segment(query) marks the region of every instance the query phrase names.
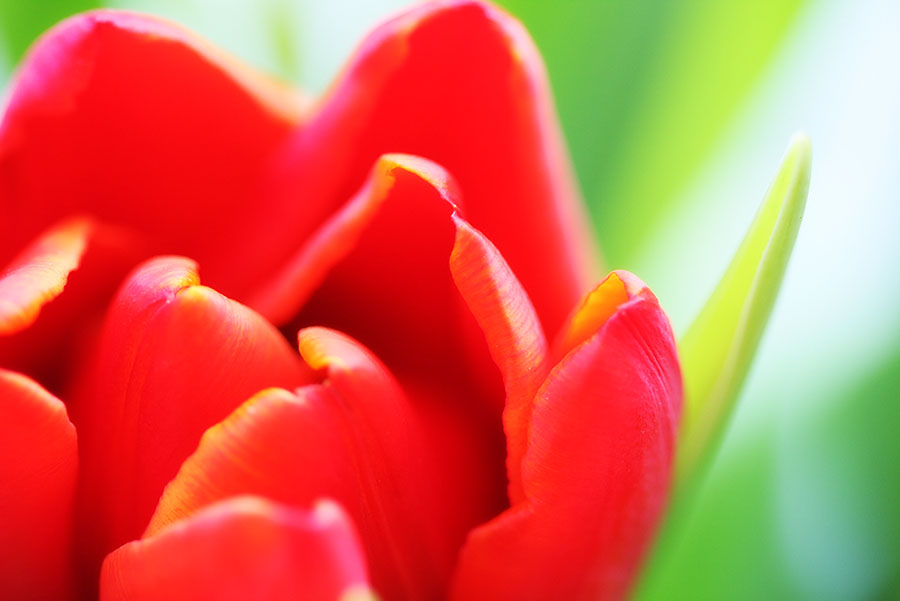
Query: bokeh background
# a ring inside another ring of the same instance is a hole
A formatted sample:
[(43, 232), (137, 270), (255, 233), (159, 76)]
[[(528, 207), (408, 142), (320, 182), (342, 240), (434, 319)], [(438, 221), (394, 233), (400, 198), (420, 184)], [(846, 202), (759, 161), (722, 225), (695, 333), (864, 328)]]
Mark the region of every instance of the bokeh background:
[[(783, 289), (721, 452), (689, 515), (671, 525), (677, 543), (652, 563), (636, 595), (643, 600), (823, 600), (900, 599), (900, 1), (891, 0), (504, 0), (499, 2), (526, 23), (545, 58), (567, 140), (609, 267), (631, 269), (651, 285), (668, 311), (678, 334), (684, 332), (723, 272), (761, 200), (792, 132), (803, 129), (813, 141), (813, 170), (807, 210)], [(0, 87), (5, 88), (12, 70), (31, 41), (43, 30), (71, 13), (101, 5), (142, 10), (178, 20), (253, 64), (314, 92), (322, 91), (367, 29), (408, 2), (385, 0), (0, 0)]]

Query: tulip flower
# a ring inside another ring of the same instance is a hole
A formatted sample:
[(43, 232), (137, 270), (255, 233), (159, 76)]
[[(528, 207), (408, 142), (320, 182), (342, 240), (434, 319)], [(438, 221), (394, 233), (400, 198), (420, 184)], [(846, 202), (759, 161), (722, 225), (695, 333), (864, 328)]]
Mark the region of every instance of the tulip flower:
[[(682, 435), (702, 451), (706, 441), (680, 430), (682, 373), (670, 323), (649, 287), (622, 269), (598, 278), (596, 246), (588, 229), (537, 52), (519, 24), (497, 8), (477, 1), (453, 0), (420, 5), (381, 25), (366, 38), (328, 92), (315, 102), (257, 73), (173, 23), (129, 12), (99, 11), (71, 17), (43, 36), (29, 52), (9, 91), (0, 129), (0, 371), (0, 596), (6, 599), (119, 600), (206, 599), (623, 599), (632, 588), (666, 510)], [(744, 255), (742, 271), (728, 280), (742, 299), (762, 253)], [(737, 390), (733, 385), (714, 402), (718, 424)], [(743, 363), (725, 374), (731, 383), (746, 370)], [(733, 327), (721, 346), (743, 340)], [(789, 252), (796, 226), (782, 237)], [(741, 317), (725, 311), (717, 325)], [(756, 343), (738, 343), (743, 358)]]

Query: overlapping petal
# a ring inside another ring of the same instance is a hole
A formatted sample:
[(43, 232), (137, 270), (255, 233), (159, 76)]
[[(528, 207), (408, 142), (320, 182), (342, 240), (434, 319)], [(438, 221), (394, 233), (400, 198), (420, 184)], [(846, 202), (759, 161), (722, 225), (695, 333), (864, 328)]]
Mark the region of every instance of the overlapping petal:
[(0, 276), (0, 364), (28, 373), (56, 389), (63, 389), (73, 361), (88, 343), (105, 307), (124, 276), (147, 251), (147, 244), (134, 232), (100, 223), (92, 219), (82, 217), (67, 219), (49, 228), (22, 250), (6, 267)]
[(520, 465), (527, 446), (527, 431), (533, 398), (548, 372), (547, 344), (543, 330), (529, 298), (519, 282), (495, 247), (479, 232), (463, 221), (458, 215), (454, 215), (456, 238), (450, 264), (454, 280), (469, 309), (477, 320), (495, 363), (502, 375), (506, 392), (506, 399), (503, 412), (503, 423), (507, 441), (507, 474), (509, 482), (509, 498), (514, 503), (522, 499), (522, 485)]
[(57, 599), (62, 600), (71, 599), (73, 574), (71, 563), (72, 522), (78, 461), (75, 429), (69, 421), (64, 404), (31, 379), (10, 371), (0, 370), (0, 492), (0, 593), (5, 599), (30, 600)]
[(206, 508), (187, 520), (173, 525), (153, 536), (125, 545), (109, 555), (103, 564), (100, 601), (167, 601), (175, 599), (214, 599), (218, 601), (280, 601), (369, 600), (365, 562), (351, 523), (339, 506), (331, 502), (320, 502), (310, 511), (278, 505), (258, 497), (237, 497)]
[(79, 488), (79, 523), (88, 580), (104, 554), (119, 545), (137, 537), (145, 527), (166, 482), (174, 476), (183, 460), (194, 450), (204, 430), (223, 418), (251, 394), (269, 385), (299, 386), (313, 378), (283, 337), (259, 315), (199, 283), (195, 263), (185, 259), (164, 257), (153, 260), (138, 268), (120, 289), (107, 317), (97, 351), (77, 394), (74, 415), (79, 430), (82, 467)]
[(253, 193), (271, 156), (297, 124), (299, 111), (294, 94), (269, 81), (178, 26), (157, 18), (118, 11), (97, 11), (72, 17), (51, 30), (32, 48), (13, 83), (0, 128), (0, 262), (4, 262), (47, 226), (72, 214), (88, 214), (110, 224), (134, 227), (154, 242), (157, 252), (188, 254), (202, 262), (215, 284), (229, 288), (233, 275), (252, 268), (227, 254), (251, 212), (256, 210)]
[(324, 382), (304, 387), (292, 393), (282, 389), (266, 389), (204, 435), (199, 447), (167, 487), (147, 531), (150, 536), (215, 501), (239, 494), (256, 494), (303, 507), (322, 495), (337, 499), (354, 519), (359, 529), (376, 589), (387, 599), (434, 599), (445, 590), (457, 550), (468, 529), (497, 510), (477, 484), (485, 480), (477, 449), (459, 449), (466, 461), (446, 456), (440, 440), (447, 425), (421, 410), (402, 390), (384, 366), (356, 342), (331, 330), (312, 328), (300, 332), (300, 351), (310, 366), (323, 372)]
[[(454, 397), (476, 421), (487, 413), (490, 420), (502, 410), (504, 394), (500, 376), (492, 360), (493, 347), (500, 346), (496, 359), (521, 344), (522, 361), (540, 363), (546, 347), (540, 323), (530, 300), (496, 248), (463, 217), (462, 195), (452, 175), (435, 163), (416, 156), (395, 154), (380, 156), (364, 185), (307, 244), (303, 245), (251, 303), (278, 322), (302, 307), (294, 325), (322, 325), (349, 333), (371, 349), (407, 384)], [(486, 338), (482, 328), (495, 329), (500, 338)]]
[(78, 268), (88, 242), (89, 223), (85, 220), (74, 220), (51, 230), (39, 238), (10, 262), (0, 278), (0, 335), (14, 334), (30, 326), (36, 319), (43, 306), (54, 299), (63, 291), (70, 273)]
[(303, 240), (363, 184), (371, 165), (384, 153), (408, 153), (435, 161), (453, 173), (466, 195), (467, 218), (496, 244), (528, 291), (548, 332), (556, 330), (593, 276), (589, 264), (594, 254), (553, 111), (543, 68), (533, 44), (519, 24), (495, 7), (479, 2), (455, 0), (425, 4), (403, 13), (370, 34), (304, 126), (295, 135), (280, 176), (273, 181), (273, 210), (260, 212), (260, 219), (269, 224), (259, 230), (293, 229), (294, 237), (248, 250), (254, 264), (271, 265), (290, 255), (298, 240)]
[[(472, 532), (462, 552), (454, 584), (453, 599), (466, 600), (509, 598), (522, 599), (621, 599), (626, 594), (660, 517), (668, 491), (682, 390), (676, 352), (669, 323), (652, 294), (633, 275), (616, 272), (584, 301), (571, 322), (575, 345), (554, 368), (535, 397), (527, 435), (528, 446), (521, 465), (524, 500), (490, 522)], [(623, 289), (627, 297), (610, 316), (607, 309)], [(598, 329), (584, 338), (583, 323), (591, 323)]]

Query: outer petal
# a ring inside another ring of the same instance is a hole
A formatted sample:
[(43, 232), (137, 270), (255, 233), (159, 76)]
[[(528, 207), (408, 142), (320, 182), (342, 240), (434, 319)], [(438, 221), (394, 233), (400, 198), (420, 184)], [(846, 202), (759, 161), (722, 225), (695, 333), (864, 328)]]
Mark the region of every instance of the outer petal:
[(268, 323), (248, 309), (199, 284), (194, 264), (184, 258), (158, 258), (140, 267), (124, 285), (110, 309), (96, 354), (76, 397), (75, 416), (79, 428), (82, 465), (79, 496), (79, 518), (87, 579), (107, 551), (138, 536), (148, 521), (162, 489), (196, 445), (203, 431), (224, 417), (253, 392), (270, 385), (297, 386), (312, 378), (282, 336)]
[(70, 553), (77, 461), (75, 429), (69, 421), (63, 403), (27, 377), (0, 369), (0, 501), (0, 589), (4, 598), (20, 600), (67, 599), (72, 591)]
[[(652, 294), (645, 287), (620, 305), (597, 332), (579, 344), (554, 368), (535, 398), (522, 473), (525, 500), (471, 534), (461, 554), (453, 597), (460, 600), (497, 599), (623, 599), (654, 532), (668, 490), (681, 397), (681, 380), (670, 326)], [(584, 302), (583, 311), (592, 311), (604, 305), (595, 299)]]
[(263, 495), (286, 503), (304, 505), (324, 494), (341, 502), (358, 525), (377, 591), (387, 599), (433, 599), (442, 596), (459, 546), (467, 530), (497, 508), (476, 484), (483, 479), (479, 447), (444, 450), (446, 422), (412, 404), (385, 368), (359, 344), (333, 331), (313, 327), (300, 333), (300, 351), (311, 367), (325, 371), (324, 383), (299, 389), (294, 395), (278, 388), (262, 392), (205, 434), (196, 453), (187, 460), (176, 478), (167, 487), (149, 527), (149, 535), (219, 499), (246, 493)]
[(147, 251), (139, 235), (85, 218), (73, 218), (62, 221), (44, 232), (7, 265), (0, 276), (0, 364), (26, 372), (54, 387), (62, 387), (73, 356), (78, 354), (123, 277)]
[(269, 158), (297, 123), (297, 109), (292, 96), (175, 25), (156, 18), (115, 11), (99, 11), (75, 16), (50, 31), (34, 46), (15, 79), (0, 128), (0, 261), (4, 261), (50, 223), (71, 214), (90, 214), (106, 222), (138, 228), (160, 245), (157, 251), (185, 253), (202, 261), (217, 284), (229, 285), (231, 276), (251, 267), (224, 255), (256, 206), (253, 191)]
[(320, 601), (344, 599), (369, 599), (365, 563), (351, 523), (338, 505), (321, 501), (309, 512), (277, 505), (257, 497), (239, 497), (214, 505), (152, 537), (127, 544), (109, 555), (103, 564), (100, 601), (166, 601), (174, 599), (214, 599), (218, 601)]
[(542, 65), (533, 44), (519, 24), (495, 7), (478, 2), (456, 0), (428, 3), (410, 10), (374, 31), (365, 41), (304, 128), (298, 132), (282, 178), (274, 186), (290, 196), (278, 200), (279, 211), (269, 218), (274, 222), (294, 224), (295, 238), (256, 249), (258, 259), (267, 254), (288, 255), (294, 240), (304, 238), (363, 183), (370, 165), (383, 153), (400, 152), (419, 155), (444, 165), (458, 180), (467, 197), (468, 217), (497, 245), (533, 299), (546, 329), (555, 331), (588, 285), (593, 251), (555, 118)]

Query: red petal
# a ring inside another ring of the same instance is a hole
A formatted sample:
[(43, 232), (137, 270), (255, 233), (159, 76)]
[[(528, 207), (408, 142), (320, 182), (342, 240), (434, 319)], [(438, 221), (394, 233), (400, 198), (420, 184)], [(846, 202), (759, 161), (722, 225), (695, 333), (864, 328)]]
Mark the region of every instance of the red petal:
[(189, 519), (174, 525), (154, 536), (125, 545), (109, 555), (103, 564), (100, 601), (168, 601), (176, 599), (214, 599), (218, 601), (319, 601), (343, 599), (358, 593), (360, 600), (374, 598), (365, 594), (367, 590), (365, 564), (351, 523), (338, 505), (321, 501), (310, 512), (274, 504), (261, 498), (241, 496), (207, 508)]
[(575, 189), (540, 59), (527, 34), (515, 20), (491, 5), (464, 0), (429, 3), (412, 9), (378, 28), (368, 37), (320, 105), (318, 113), (298, 132), (282, 181), (274, 186), (284, 190), (277, 211), (271, 212), (272, 229), (289, 222), (295, 230), (295, 237), (255, 249), (259, 256), (287, 256), (296, 240), (307, 236), (362, 185), (373, 162), (383, 153), (400, 152), (423, 156), (448, 168), (465, 190), (469, 220), (494, 241), (528, 291), (548, 332), (556, 330), (593, 276), (589, 265), (594, 255), (580, 199)]
[(577, 346), (553, 369), (535, 399), (522, 471), (525, 500), (471, 534), (462, 552), (455, 583), (454, 598), (467, 601), (482, 599), (620, 599), (625, 596), (657, 525), (667, 495), (682, 391), (676, 352), (669, 323), (652, 294), (645, 287), (619, 307), (594, 334)]
[(620, 306), (644, 291), (649, 294), (649, 291), (640, 280), (628, 272), (620, 270), (612, 272), (584, 298), (580, 305), (576, 308), (565, 327), (559, 333), (553, 349), (553, 356), (556, 363), (574, 348), (595, 334), (618, 310)]
[(62, 292), (70, 273), (77, 269), (87, 245), (90, 229), (90, 222), (82, 219), (67, 222), (45, 233), (10, 262), (0, 276), (0, 334), (5, 336), (19, 332), (34, 323), (42, 307), (54, 299)]
[(78, 465), (75, 429), (69, 421), (64, 404), (27, 377), (0, 369), (0, 517), (0, 588), (3, 598), (20, 600), (69, 599), (72, 591), (70, 555), (75, 486)]
[(503, 420), (507, 439), (507, 470), (509, 481), (509, 498), (514, 503), (523, 499), (520, 465), (527, 446), (526, 434), (531, 414), (532, 399), (548, 373), (546, 340), (533, 306), (518, 281), (495, 248), (482, 234), (454, 215), (454, 222), (457, 228), (455, 245), (450, 261), (451, 270), (458, 289), (478, 322), (490, 349), (492, 358), (503, 376), (506, 392)]
[(109, 311), (97, 352), (76, 398), (75, 421), (79, 428), (82, 465), (79, 500), (80, 535), (85, 548), (86, 576), (90, 578), (92, 564), (113, 548), (138, 536), (146, 525), (163, 488), (197, 444), (203, 431), (223, 418), (251, 394), (269, 385), (298, 386), (312, 377), (282, 336), (270, 325), (252, 311), (199, 284), (194, 264), (187, 259), (159, 258), (140, 267), (124, 285)]
[(262, 392), (204, 435), (200, 445), (166, 489), (148, 530), (148, 535), (216, 500), (239, 494), (260, 494), (286, 503), (304, 505), (323, 495), (338, 499), (354, 519), (360, 531), (376, 588), (387, 599), (434, 599), (443, 594), (457, 550), (467, 530), (495, 508), (485, 505), (485, 493), (467, 484), (467, 480), (480, 481), (478, 447), (460, 452), (469, 462), (460, 466), (446, 461), (441, 451), (442, 424), (411, 404), (386, 369), (362, 347), (336, 332), (314, 328), (300, 332), (300, 350), (311, 367), (325, 371), (326, 382), (298, 390), (296, 395), (277, 389)]
[[(419, 544), (429, 551), (411, 572), (422, 597), (403, 595), (399, 598), (432, 598), (435, 590), (443, 590), (465, 534), (476, 524), (497, 511), (502, 502), (501, 475), (492, 461), (495, 452), (492, 437), (483, 430), (483, 424), (460, 412), (458, 399), (418, 387), (415, 382), (403, 381), (403, 391), (399, 390), (392, 375), (369, 351), (348, 336), (321, 328), (307, 328), (298, 335), (301, 355), (310, 367), (326, 371), (327, 379), (345, 401), (351, 419), (361, 418), (371, 430), (358, 451), (364, 456), (381, 447), (384, 456), (383, 464), (396, 480), (396, 494), (386, 486), (379, 491), (383, 505), (397, 511), (397, 524), (407, 524), (410, 549), (394, 560), (405, 565), (420, 552)], [(379, 405), (367, 400), (375, 390), (382, 390), (384, 394)], [(388, 477), (374, 478), (375, 483), (386, 482)], [(397, 400), (407, 398), (401, 406)]]
[[(450, 246), (451, 235), (436, 230), (448, 226), (446, 218), (455, 210), (459, 197), (455, 183), (443, 167), (411, 155), (387, 154), (377, 159), (364, 185), (309, 238), (293, 254), (283, 267), (250, 297), (249, 304), (276, 324), (290, 321), (322, 284), (331, 272), (354, 253), (367, 258), (369, 249), (360, 250), (361, 246), (371, 247), (384, 244), (388, 241), (400, 242), (407, 238), (430, 250), (425, 255), (437, 255), (436, 261), (441, 261)], [(421, 257), (408, 257), (406, 267), (421, 269), (427, 264)], [(424, 233), (417, 236), (412, 224), (417, 224)], [(394, 204), (401, 207), (390, 210)], [(380, 254), (388, 252), (378, 248)], [(442, 274), (447, 270), (437, 268)]]
[[(448, 265), (454, 239), (454, 225), (450, 217), (456, 209), (447, 172), (434, 164), (415, 157), (388, 154), (375, 164), (368, 182), (335, 218), (330, 227), (338, 235), (313, 240), (312, 253), (327, 254), (327, 260), (307, 264), (298, 260), (292, 264), (306, 268), (294, 270), (283, 289), (290, 290), (293, 282), (312, 282), (303, 289), (316, 291), (306, 303), (298, 320), (299, 325), (323, 325), (347, 332), (371, 349), (397, 373), (415, 373), (419, 377), (448, 378), (449, 359), (463, 357), (469, 362), (458, 371), (470, 366), (483, 372), (490, 362), (485, 345), (470, 348), (460, 335), (460, 320), (470, 317), (461, 311), (461, 300), (455, 289)], [(456, 388), (471, 386), (471, 378), (462, 380), (454, 374), (450, 385)]]
[(176, 252), (199, 258), (215, 283), (230, 285), (234, 278), (252, 268), (231, 252), (251, 213), (257, 210), (254, 191), (271, 155), (297, 124), (297, 110), (293, 96), (181, 28), (156, 18), (115, 11), (99, 11), (75, 16), (50, 31), (32, 49), (15, 80), (0, 130), (0, 261), (4, 261), (49, 224), (72, 213), (89, 214), (111, 224), (131, 226), (145, 233), (165, 252)]
[(63, 387), (68, 370), (94, 329), (100, 315), (124, 276), (147, 251), (139, 236), (84, 218), (72, 218), (64, 221), (47, 230), (16, 257), (6, 268), (0, 278), (0, 364), (28, 373), (46, 384), (59, 388)]

